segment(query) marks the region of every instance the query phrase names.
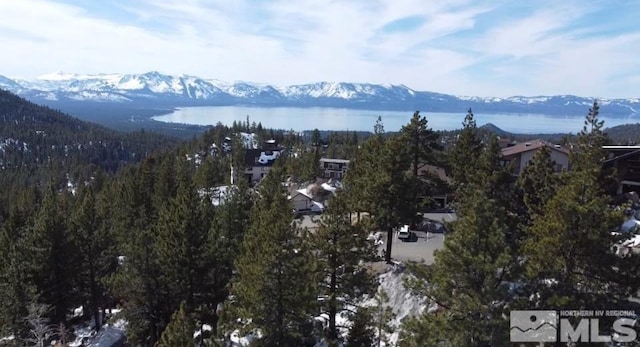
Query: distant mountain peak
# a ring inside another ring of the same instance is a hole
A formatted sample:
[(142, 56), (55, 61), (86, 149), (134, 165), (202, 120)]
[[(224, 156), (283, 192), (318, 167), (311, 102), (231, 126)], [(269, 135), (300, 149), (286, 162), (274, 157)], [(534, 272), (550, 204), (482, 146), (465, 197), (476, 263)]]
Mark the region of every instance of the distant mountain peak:
[(44, 80), (57, 81), (64, 80), (68, 80), (73, 79), (78, 77), (78, 75), (76, 74), (72, 74), (66, 73), (62, 71), (57, 71), (39, 76), (35, 79)]

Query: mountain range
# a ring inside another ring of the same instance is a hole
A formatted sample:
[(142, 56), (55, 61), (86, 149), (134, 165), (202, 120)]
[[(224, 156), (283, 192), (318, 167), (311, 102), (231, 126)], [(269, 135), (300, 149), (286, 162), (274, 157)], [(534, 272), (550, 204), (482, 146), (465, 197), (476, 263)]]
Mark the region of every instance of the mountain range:
[[(63, 104), (92, 103), (103, 103), (127, 105), (138, 107), (171, 107), (237, 105), (318, 107), (336, 107), (379, 110), (420, 110), (424, 112), (464, 112), (469, 108), (482, 113), (522, 113), (556, 115), (569, 115), (584, 114), (595, 99), (570, 95), (525, 97), (515, 96), (506, 98), (457, 96), (426, 91), (416, 91), (404, 85), (334, 82), (322, 82), (281, 87), (265, 84), (245, 82), (228, 82), (185, 75), (174, 76), (153, 71), (141, 74), (106, 74), (84, 75), (58, 72), (31, 79), (11, 78), (0, 76), (0, 87), (35, 102), (55, 106)], [(625, 116), (640, 113), (640, 98), (625, 99), (598, 99), (603, 114)]]

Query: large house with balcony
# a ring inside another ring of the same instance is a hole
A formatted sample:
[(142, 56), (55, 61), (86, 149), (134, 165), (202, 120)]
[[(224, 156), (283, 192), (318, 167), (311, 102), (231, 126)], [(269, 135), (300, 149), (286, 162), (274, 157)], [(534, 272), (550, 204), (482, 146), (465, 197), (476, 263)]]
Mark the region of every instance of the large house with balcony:
[(345, 174), (348, 169), (349, 164), (349, 160), (342, 159), (324, 158), (320, 158), (320, 165), (321, 169), (324, 173), (324, 178), (331, 178), (341, 180), (343, 179)]
[(617, 194), (620, 194), (638, 190), (640, 185), (640, 146), (634, 145), (636, 146), (602, 146), (607, 152), (607, 157), (603, 164), (604, 168), (615, 168), (618, 180)]
[(569, 170), (569, 158), (570, 150), (560, 145), (556, 145), (542, 140), (534, 140), (532, 141), (517, 143), (511, 143), (501, 149), (502, 160), (502, 164), (506, 166), (513, 163), (514, 167), (514, 174), (519, 175), (533, 158), (536, 152), (545, 146), (550, 149), (550, 155), (551, 159), (554, 164), (554, 171), (560, 172)]
[(246, 179), (252, 184), (254, 184), (258, 182), (269, 172), (276, 161), (284, 152), (284, 148), (280, 147), (275, 140), (269, 140), (259, 149), (254, 149), (252, 148), (246, 149), (245, 158), (245, 169), (244, 174)]

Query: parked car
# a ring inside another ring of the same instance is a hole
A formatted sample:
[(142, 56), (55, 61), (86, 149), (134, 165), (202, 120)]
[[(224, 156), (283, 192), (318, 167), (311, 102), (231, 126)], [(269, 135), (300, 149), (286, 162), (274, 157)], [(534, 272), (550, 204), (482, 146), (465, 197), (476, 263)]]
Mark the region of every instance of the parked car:
[(415, 231), (428, 232), (440, 233), (445, 232), (445, 228), (443, 224), (435, 221), (426, 219), (417, 224), (411, 226), (410, 229), (411, 230)]
[(409, 240), (411, 237), (411, 233), (409, 230), (409, 225), (403, 225), (398, 229), (397, 234), (398, 239), (403, 240)]

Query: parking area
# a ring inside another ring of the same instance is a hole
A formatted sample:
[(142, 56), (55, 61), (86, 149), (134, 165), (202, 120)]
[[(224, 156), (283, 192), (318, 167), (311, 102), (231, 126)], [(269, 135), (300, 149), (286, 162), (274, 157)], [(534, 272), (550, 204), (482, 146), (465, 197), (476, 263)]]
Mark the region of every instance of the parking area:
[[(410, 240), (404, 240), (398, 239), (397, 234), (394, 233), (392, 244), (392, 251), (391, 255), (392, 259), (403, 262), (411, 261), (424, 262), (430, 265), (434, 260), (433, 251), (444, 248), (444, 241), (447, 236), (445, 233), (430, 233), (417, 231)], [(456, 220), (456, 213), (425, 213), (422, 217), (435, 221), (446, 223)], [(305, 227), (312, 231), (317, 228), (317, 223), (320, 219), (322, 215), (305, 215), (297, 220), (301, 227)], [(377, 232), (378, 236), (381, 241), (378, 245), (378, 250), (381, 255), (386, 248), (386, 241), (387, 237), (386, 232)]]
[[(437, 233), (415, 232), (411, 240), (404, 240), (398, 239), (397, 234), (394, 234), (392, 242), (392, 250), (391, 255), (392, 259), (403, 262), (411, 261), (424, 262), (427, 264), (433, 263), (434, 259), (433, 251), (443, 248), (446, 235), (442, 233)], [(379, 246), (379, 251), (381, 255), (386, 249), (386, 232), (381, 238), (382, 242)]]

